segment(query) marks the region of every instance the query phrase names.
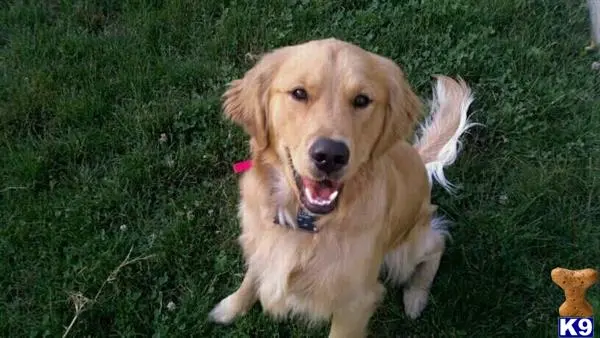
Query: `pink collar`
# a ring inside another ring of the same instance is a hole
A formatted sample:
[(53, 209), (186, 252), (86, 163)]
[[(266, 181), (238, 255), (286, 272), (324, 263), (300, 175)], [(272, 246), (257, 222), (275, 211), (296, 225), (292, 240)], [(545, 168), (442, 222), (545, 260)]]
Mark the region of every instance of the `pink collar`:
[(246, 160), (240, 162), (234, 163), (233, 168), (234, 172), (237, 173), (241, 173), (249, 170), (252, 166), (252, 160)]

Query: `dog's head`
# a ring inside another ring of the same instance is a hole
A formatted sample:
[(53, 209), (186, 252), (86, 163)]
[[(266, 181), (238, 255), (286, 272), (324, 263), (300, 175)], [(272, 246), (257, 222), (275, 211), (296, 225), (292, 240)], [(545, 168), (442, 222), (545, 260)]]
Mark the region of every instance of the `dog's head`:
[(410, 135), (420, 112), (420, 101), (411, 90), (401, 70), (393, 61), (366, 51), (354, 45), (333, 39), (326, 39), (278, 49), (267, 54), (241, 79), (233, 81), (224, 95), (224, 111), (226, 116), (243, 127), (251, 137), (253, 151), (260, 152), (270, 149), (277, 155), (283, 168), (284, 175), (306, 209), (315, 214), (328, 214), (336, 208), (338, 199), (343, 198), (343, 188), (367, 161), (374, 161), (398, 141)]

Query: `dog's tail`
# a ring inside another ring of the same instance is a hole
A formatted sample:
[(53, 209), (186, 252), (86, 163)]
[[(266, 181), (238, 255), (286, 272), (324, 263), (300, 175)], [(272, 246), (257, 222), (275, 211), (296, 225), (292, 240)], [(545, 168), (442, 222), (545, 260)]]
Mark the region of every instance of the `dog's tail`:
[(476, 124), (469, 121), (467, 117), (467, 112), (473, 100), (471, 89), (467, 85), (462, 79), (455, 80), (446, 76), (435, 76), (437, 82), (434, 90), (430, 116), (420, 127), (420, 134), (414, 145), (424, 162), (431, 182), (435, 179), (445, 189), (452, 192), (453, 186), (445, 177), (443, 169), (455, 161), (460, 150), (460, 138), (468, 129)]

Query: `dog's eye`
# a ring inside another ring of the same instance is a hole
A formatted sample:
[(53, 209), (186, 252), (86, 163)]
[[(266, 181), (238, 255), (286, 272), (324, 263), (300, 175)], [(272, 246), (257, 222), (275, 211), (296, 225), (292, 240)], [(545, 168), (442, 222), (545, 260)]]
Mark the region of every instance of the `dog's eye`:
[(308, 99), (308, 95), (305, 89), (301, 88), (295, 88), (291, 93), (292, 97), (297, 100), (300, 101), (305, 101)]
[(368, 106), (371, 102), (371, 99), (367, 96), (363, 94), (360, 94), (356, 96), (353, 101), (353, 106), (356, 108), (364, 108)]

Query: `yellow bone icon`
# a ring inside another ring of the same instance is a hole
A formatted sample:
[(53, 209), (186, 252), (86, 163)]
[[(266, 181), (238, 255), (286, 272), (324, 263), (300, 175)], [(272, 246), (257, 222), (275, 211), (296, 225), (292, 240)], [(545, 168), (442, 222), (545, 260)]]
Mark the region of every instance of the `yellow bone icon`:
[(597, 271), (591, 268), (579, 270), (573, 270), (557, 267), (551, 271), (551, 280), (565, 291), (565, 301), (559, 308), (559, 315), (562, 317), (591, 317), (593, 314), (592, 306), (585, 300), (586, 290), (596, 283), (598, 276)]

